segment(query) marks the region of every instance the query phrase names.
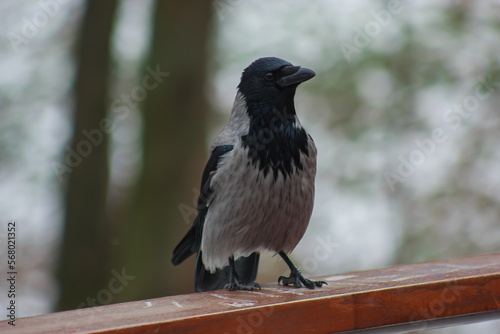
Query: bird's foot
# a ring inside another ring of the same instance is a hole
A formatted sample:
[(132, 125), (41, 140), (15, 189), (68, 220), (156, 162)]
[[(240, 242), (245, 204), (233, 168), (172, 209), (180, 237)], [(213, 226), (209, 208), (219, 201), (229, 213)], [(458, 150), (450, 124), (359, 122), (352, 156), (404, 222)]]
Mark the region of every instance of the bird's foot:
[(326, 285), (328, 284), (324, 281), (314, 281), (310, 280), (303, 275), (300, 270), (296, 270), (298, 271), (291, 271), (290, 277), (280, 276), (278, 280), (278, 285), (281, 281), (282, 282), (284, 286), (292, 285), (296, 288), (300, 288), (304, 286), (310, 289), (314, 289), (316, 287), (322, 287), (322, 285)]
[(224, 289), (228, 289), (230, 291), (240, 290), (251, 291), (258, 289), (261, 290), (261, 286), (259, 284), (254, 282), (250, 283), (243, 283), (236, 279), (234, 279), (229, 283), (224, 286)]

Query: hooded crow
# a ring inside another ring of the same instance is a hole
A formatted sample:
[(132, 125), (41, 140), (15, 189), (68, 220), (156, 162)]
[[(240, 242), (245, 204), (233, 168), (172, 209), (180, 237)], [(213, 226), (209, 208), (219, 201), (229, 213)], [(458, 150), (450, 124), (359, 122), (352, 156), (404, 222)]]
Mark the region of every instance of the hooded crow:
[(269, 251), (279, 254), (290, 268), (290, 277), (279, 276), (278, 282), (298, 288), (304, 286), (310, 289), (321, 286), (327, 282), (308, 280), (287, 256), (299, 242), (307, 228), (313, 208), (316, 168), (316, 148), (313, 140), (299, 122), (294, 105), (294, 95), (299, 84), (315, 76), (315, 72), (307, 68), (297, 66), (276, 57), (265, 57), (255, 61), (244, 70), (237, 91), (229, 122), (213, 142), (210, 149), (210, 157), (203, 172), (197, 208), (198, 213), (190, 229), (174, 250), (172, 262), (176, 266), (193, 254), (197, 254), (195, 274), (195, 290), (199, 292), (225, 288), (231, 290), (249, 290), (260, 289), (259, 284), (254, 282), (257, 274), (260, 252)]

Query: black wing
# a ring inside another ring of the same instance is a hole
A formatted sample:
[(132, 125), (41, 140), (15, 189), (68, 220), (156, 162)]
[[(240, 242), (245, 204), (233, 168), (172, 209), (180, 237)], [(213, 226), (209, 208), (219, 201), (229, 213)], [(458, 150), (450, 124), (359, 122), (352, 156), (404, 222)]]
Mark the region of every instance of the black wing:
[(221, 156), (225, 154), (233, 149), (233, 145), (222, 145), (214, 148), (203, 172), (200, 190), (200, 194), (198, 200), (197, 209), (198, 213), (190, 229), (174, 250), (172, 260), (172, 264), (177, 265), (181, 263), (193, 254), (199, 251), (201, 243), (201, 235), (206, 215), (208, 210), (207, 203), (212, 195), (213, 191), (210, 187), (210, 179), (212, 175), (217, 169)]

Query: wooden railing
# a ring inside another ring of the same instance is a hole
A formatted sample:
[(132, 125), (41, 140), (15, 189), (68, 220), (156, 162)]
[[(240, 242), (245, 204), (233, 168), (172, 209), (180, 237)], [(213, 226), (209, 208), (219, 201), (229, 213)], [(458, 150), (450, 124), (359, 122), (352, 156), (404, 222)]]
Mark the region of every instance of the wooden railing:
[(261, 291), (249, 292), (218, 291), (167, 297), (70, 311), (17, 319), (15, 327), (8, 325), (6, 321), (0, 322), (0, 333), (118, 333), (122, 334), (153, 333), (327, 333), (397, 333), (455, 325), (500, 318), (500, 253), (407, 265), (322, 277), (329, 284), (320, 289), (310, 290), (279, 286), (275, 283), (264, 284)]

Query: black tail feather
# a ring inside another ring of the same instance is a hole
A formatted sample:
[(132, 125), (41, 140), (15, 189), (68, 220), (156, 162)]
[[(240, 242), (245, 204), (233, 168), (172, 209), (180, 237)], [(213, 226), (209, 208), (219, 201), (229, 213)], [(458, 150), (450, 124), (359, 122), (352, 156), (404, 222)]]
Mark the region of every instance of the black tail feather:
[[(222, 269), (218, 269), (214, 274), (206, 270), (201, 259), (201, 251), (198, 253), (195, 274), (195, 291), (198, 292), (209, 291), (221, 289), (230, 282), (230, 276), (231, 268), (228, 266)], [(247, 257), (240, 257), (235, 263), (235, 268), (242, 283), (251, 283), (255, 281), (257, 274), (260, 254), (255, 252)]]
[(173, 256), (171, 261), (173, 265), (177, 265), (181, 263), (193, 254), (197, 252), (199, 248), (199, 243), (197, 235), (196, 223), (191, 228), (184, 237), (175, 248), (173, 252)]

